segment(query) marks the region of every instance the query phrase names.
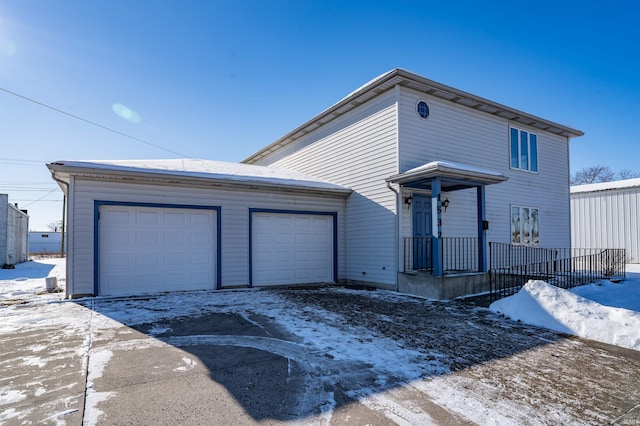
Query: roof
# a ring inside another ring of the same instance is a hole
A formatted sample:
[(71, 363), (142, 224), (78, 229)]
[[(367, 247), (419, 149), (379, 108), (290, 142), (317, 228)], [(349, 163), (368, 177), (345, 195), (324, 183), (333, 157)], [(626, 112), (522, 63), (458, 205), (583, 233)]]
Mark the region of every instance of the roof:
[(636, 188), (640, 188), (640, 178), (633, 178), (635, 179), (630, 179), (608, 182), (580, 185), (573, 186), (569, 189), (571, 194), (577, 193), (581, 193), (594, 192), (616, 190), (623, 189)]
[(130, 179), (135, 177), (149, 181), (167, 182), (186, 184), (237, 186), (311, 191), (316, 192), (347, 194), (351, 193), (350, 189), (294, 171), (276, 168), (228, 162), (193, 159), (165, 159), (161, 160), (99, 160), (77, 161), (56, 161), (47, 165), (55, 178), (67, 183), (70, 175), (93, 177), (115, 178), (125, 176)]
[(271, 144), (245, 159), (242, 163), (254, 163), (316, 129), (355, 108), (378, 95), (398, 85), (422, 92), (430, 96), (442, 99), (512, 121), (517, 124), (527, 125), (548, 132), (569, 138), (584, 135), (582, 131), (535, 116), (518, 110), (425, 78), (402, 69), (396, 68), (375, 78), (348, 95), (337, 103), (302, 125), (288, 133)]
[(399, 174), (391, 176), (385, 180), (388, 182), (395, 183), (405, 186), (417, 188), (430, 186), (430, 180), (435, 177), (441, 178), (443, 190), (447, 190), (451, 191), (481, 185), (487, 185), (499, 183), (509, 179), (501, 173), (477, 167), (446, 161), (434, 161)]

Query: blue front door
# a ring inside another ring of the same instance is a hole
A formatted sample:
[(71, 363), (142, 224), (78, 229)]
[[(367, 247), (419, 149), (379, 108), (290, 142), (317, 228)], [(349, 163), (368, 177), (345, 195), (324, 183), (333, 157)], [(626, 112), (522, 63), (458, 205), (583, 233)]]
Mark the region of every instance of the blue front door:
[(412, 212), (413, 236), (413, 265), (415, 270), (431, 269), (431, 244), (432, 228), (431, 197), (420, 195), (413, 195), (411, 204)]

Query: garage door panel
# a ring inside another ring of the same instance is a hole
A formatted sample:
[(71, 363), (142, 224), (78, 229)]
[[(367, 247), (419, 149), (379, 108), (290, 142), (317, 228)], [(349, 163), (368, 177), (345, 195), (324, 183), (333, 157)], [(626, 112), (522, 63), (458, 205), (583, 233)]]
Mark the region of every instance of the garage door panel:
[(159, 237), (157, 230), (140, 230), (135, 232), (135, 238), (136, 244), (141, 245), (149, 245), (155, 247), (159, 241), (158, 237)]
[(329, 215), (319, 215), (296, 213), (282, 213), (254, 212), (252, 216), (252, 239), (253, 243), (252, 268), (253, 284), (257, 286), (285, 284), (299, 284), (315, 282), (333, 282), (333, 217)]
[(185, 215), (186, 217), (185, 213), (179, 212), (181, 213), (167, 213), (164, 218), (164, 221), (165, 225), (169, 226), (173, 226), (184, 225), (186, 222)]
[(165, 241), (167, 244), (180, 246), (184, 245), (185, 241), (185, 237), (184, 233), (176, 232), (167, 232), (165, 235)]
[(110, 212), (109, 216), (99, 218), (107, 222), (107, 223), (120, 224), (128, 224), (130, 221), (130, 212), (123, 210), (117, 210), (115, 209)]
[(154, 225), (159, 225), (158, 217), (158, 213), (149, 211), (136, 211), (136, 223), (139, 225), (147, 226)]
[(166, 265), (173, 267), (173, 268), (186, 265), (186, 258), (185, 254), (181, 253), (167, 253), (164, 257), (164, 261)]
[(189, 243), (193, 245), (205, 246), (211, 244), (212, 240), (211, 235), (194, 232), (189, 233)]
[(134, 255), (135, 259), (135, 266), (159, 266), (161, 262), (158, 260), (159, 255), (154, 253), (143, 253)]
[(208, 253), (192, 253), (189, 258), (190, 262), (188, 263), (193, 266), (198, 265), (202, 265), (209, 264), (212, 262), (211, 255), (210, 257)]
[(165, 207), (113, 206), (102, 205), (100, 209), (99, 236), (99, 293), (105, 295), (118, 295), (178, 290), (213, 289), (215, 285), (216, 255), (216, 211)]

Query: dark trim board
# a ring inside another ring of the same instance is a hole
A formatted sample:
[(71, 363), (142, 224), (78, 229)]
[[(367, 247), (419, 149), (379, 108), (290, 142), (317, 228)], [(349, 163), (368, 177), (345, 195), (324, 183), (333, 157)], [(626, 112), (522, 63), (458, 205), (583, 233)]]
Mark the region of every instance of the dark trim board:
[(221, 206), (211, 206), (176, 204), (153, 203), (94, 200), (94, 296), (99, 296), (99, 212), (100, 206), (124, 206), (139, 207), (162, 208), (184, 209), (197, 210), (211, 210), (216, 211), (216, 284), (215, 288), (219, 290), (222, 286), (221, 279)]
[(261, 208), (250, 208), (249, 211), (249, 287), (253, 287), (253, 213), (263, 213), (286, 214), (308, 215), (325, 216), (332, 216), (333, 228), (333, 278), (334, 282), (338, 282), (338, 248), (337, 243), (338, 239), (337, 224), (337, 212), (316, 211), (302, 210), (267, 209)]

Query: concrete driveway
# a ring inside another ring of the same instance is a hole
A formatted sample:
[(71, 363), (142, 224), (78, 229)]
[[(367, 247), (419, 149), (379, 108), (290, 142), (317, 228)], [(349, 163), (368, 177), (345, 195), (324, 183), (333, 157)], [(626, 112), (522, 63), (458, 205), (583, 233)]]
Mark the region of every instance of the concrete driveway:
[(90, 299), (79, 301), (33, 301), (0, 309), (0, 424), (12, 424), (391, 424), (640, 424), (640, 352), (568, 337), (509, 321), (470, 303), (428, 301), (384, 291), (366, 291), (333, 287), (290, 290), (254, 290), (165, 294), (125, 299)]

